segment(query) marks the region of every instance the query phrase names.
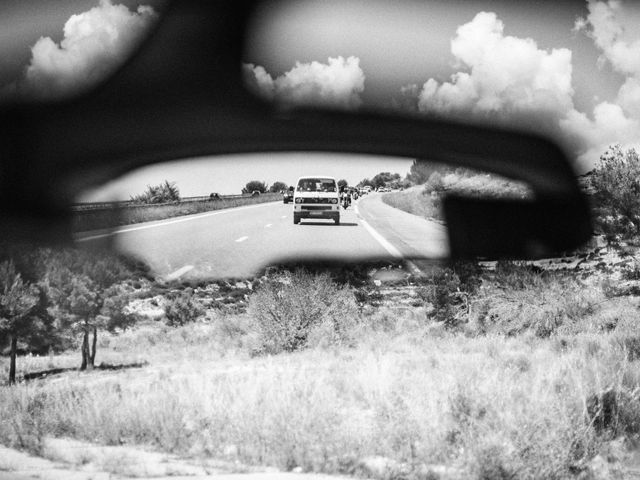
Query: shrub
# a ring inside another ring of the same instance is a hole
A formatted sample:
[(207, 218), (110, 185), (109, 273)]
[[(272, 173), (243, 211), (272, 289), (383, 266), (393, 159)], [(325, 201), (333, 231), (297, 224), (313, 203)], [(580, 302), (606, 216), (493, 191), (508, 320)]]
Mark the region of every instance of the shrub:
[(418, 295), (426, 302), (432, 304), (433, 308), (430, 316), (436, 320), (442, 322), (446, 325), (452, 327), (467, 320), (470, 296), (475, 293), (480, 283), (480, 270), (476, 263), (459, 262), (448, 267), (434, 270), (426, 281), (426, 285), (418, 290)]
[(640, 280), (640, 262), (638, 259), (634, 259), (621, 270), (621, 274), (623, 279), (628, 280)]
[(267, 183), (256, 180), (252, 181), (248, 182), (242, 190), (242, 194), (250, 194), (255, 191), (262, 193), (266, 193), (268, 189), (267, 188)]
[(332, 281), (330, 276), (325, 273), (314, 275), (300, 269), (293, 272), (284, 272), (266, 280), (251, 297), (249, 303), (249, 311), (260, 337), (261, 348), (266, 353), (279, 353), (285, 351), (293, 351), (313, 345), (344, 343), (349, 341), (352, 328), (356, 321), (358, 310), (356, 300), (351, 288), (347, 286), (340, 287)]
[(624, 433), (629, 434), (637, 434), (640, 430), (640, 401), (637, 395), (621, 390), (609, 389), (597, 394), (593, 394), (586, 399), (587, 420), (594, 428), (599, 433), (609, 432), (614, 437)]
[(182, 326), (190, 322), (196, 321), (198, 317), (202, 316), (204, 313), (204, 309), (193, 297), (193, 292), (191, 289), (187, 289), (166, 303), (165, 308), (165, 314), (168, 326)]
[(147, 186), (147, 189), (144, 193), (137, 195), (131, 197), (131, 202), (139, 204), (159, 204), (163, 203), (176, 202), (180, 201), (180, 197), (179, 190), (175, 183), (165, 180), (165, 182), (155, 186)]
[(624, 240), (637, 236), (640, 232), (640, 157), (634, 148), (624, 151), (620, 145), (613, 145), (602, 155), (591, 176), (590, 182), (594, 192), (593, 198), (597, 225), (610, 241)]
[(543, 271), (527, 265), (508, 262), (499, 262), (493, 275), (487, 275), (487, 283), (482, 295), (475, 300), (471, 316), (477, 333), (494, 333), (514, 335), (528, 331), (539, 337), (548, 337), (561, 331), (568, 333), (587, 328), (591, 324), (586, 320), (593, 317), (598, 305), (602, 303), (603, 295), (598, 289), (588, 288), (568, 273)]

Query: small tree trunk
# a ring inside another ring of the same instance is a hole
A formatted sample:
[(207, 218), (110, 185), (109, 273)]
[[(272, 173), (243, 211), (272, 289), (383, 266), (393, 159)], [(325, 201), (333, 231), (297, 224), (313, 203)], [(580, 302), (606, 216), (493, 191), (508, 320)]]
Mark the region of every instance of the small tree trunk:
[(82, 361), (81, 365), (80, 370), (86, 370), (89, 360), (89, 351), (88, 330), (84, 328), (83, 335), (83, 340), (81, 352), (82, 352)]
[(17, 341), (17, 335), (11, 335), (11, 340), (10, 361), (9, 380), (9, 384), (11, 385), (15, 384), (16, 363)]
[(91, 348), (91, 352), (89, 360), (89, 364), (91, 368), (93, 368), (95, 363), (96, 350), (97, 344), (97, 328), (95, 325), (93, 328), (93, 335)]

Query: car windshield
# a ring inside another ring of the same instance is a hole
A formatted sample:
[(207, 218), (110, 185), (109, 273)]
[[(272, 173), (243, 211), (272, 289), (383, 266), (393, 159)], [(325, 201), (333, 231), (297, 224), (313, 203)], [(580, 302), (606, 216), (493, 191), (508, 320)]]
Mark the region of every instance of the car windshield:
[(328, 178), (308, 178), (299, 180), (297, 187), (297, 191), (302, 192), (336, 192), (336, 184), (335, 180)]

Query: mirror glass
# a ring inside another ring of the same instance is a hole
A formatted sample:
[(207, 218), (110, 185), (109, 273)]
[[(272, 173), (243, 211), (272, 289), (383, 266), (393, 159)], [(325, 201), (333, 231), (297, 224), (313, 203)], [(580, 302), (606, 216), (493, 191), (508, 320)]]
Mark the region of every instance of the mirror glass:
[(487, 197), (530, 198), (527, 186), (488, 174), (409, 159), (328, 153), (284, 152), (195, 159), (146, 167), (82, 194), (74, 207), (77, 244), (88, 247), (111, 246), (120, 252), (135, 256), (149, 265), (156, 276), (164, 278), (246, 278), (259, 274), (265, 267), (290, 263), (325, 262), (359, 263), (369, 262), (412, 263), (412, 268), (423, 262), (448, 258), (448, 243), (446, 225), (441, 208), (443, 198), (450, 193)]

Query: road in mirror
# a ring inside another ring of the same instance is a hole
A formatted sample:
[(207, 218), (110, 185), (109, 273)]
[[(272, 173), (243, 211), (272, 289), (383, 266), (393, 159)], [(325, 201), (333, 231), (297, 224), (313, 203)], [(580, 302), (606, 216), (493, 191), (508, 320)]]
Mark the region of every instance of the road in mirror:
[(87, 247), (110, 245), (145, 262), (157, 277), (171, 279), (247, 278), (259, 274), (265, 267), (286, 263), (331, 262), (347, 263), (388, 262), (401, 264), (447, 258), (448, 251), (447, 231), (441, 208), (443, 198), (449, 193), (481, 196), (526, 198), (529, 192), (526, 186), (484, 173), (448, 167), (420, 160), (340, 154), (287, 152), (195, 159), (145, 167), (81, 195), (75, 208), (75, 227), (77, 243)]

